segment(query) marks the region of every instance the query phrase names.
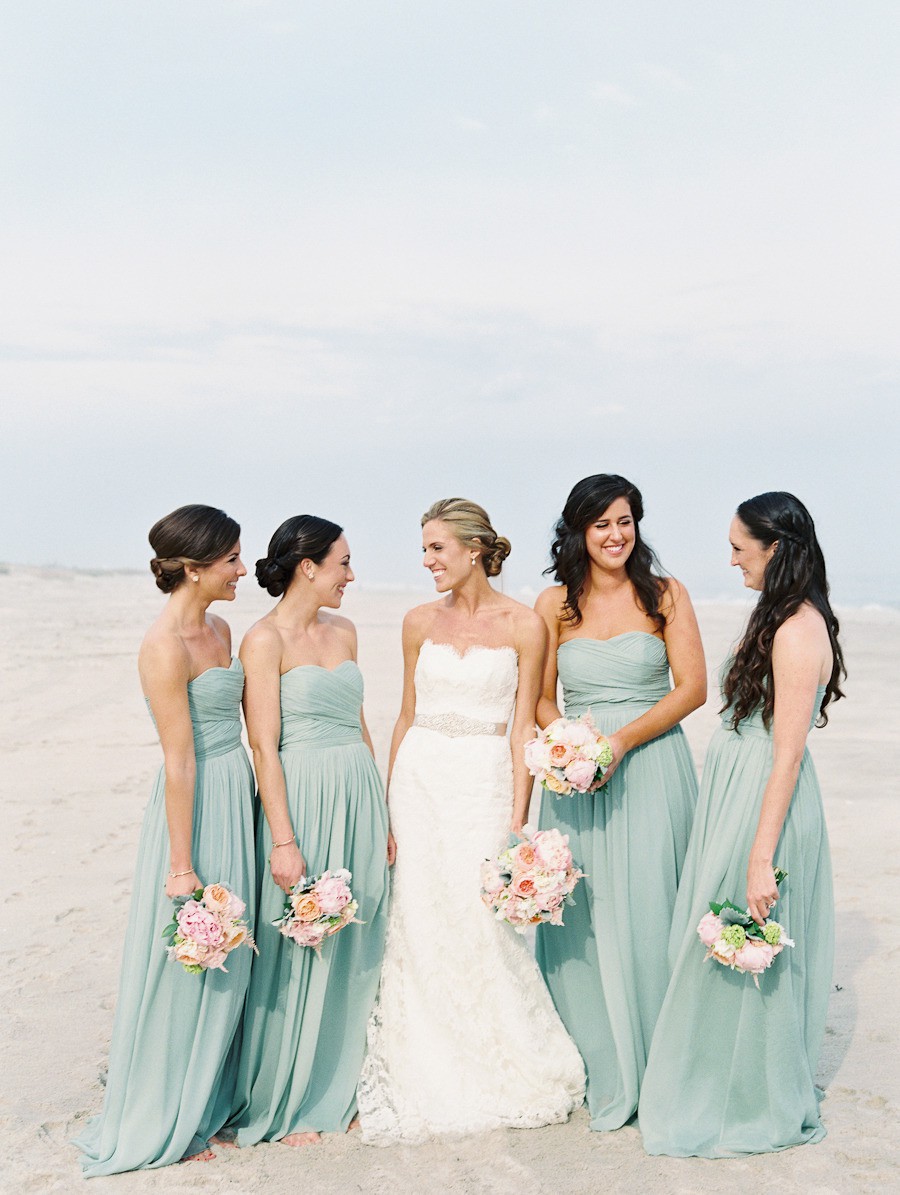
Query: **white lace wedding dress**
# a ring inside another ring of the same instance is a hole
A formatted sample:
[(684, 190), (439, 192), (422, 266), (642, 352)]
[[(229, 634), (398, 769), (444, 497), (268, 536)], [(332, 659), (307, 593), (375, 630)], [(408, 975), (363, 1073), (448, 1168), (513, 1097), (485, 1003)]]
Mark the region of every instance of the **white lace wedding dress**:
[(480, 863), (506, 844), (512, 809), (512, 767), (508, 742), (501, 728), (510, 718), (517, 687), (517, 657), (513, 648), (471, 648), (462, 656), (452, 646), (425, 641), (416, 668), (416, 722), (407, 733), (396, 756), (390, 788), (390, 816), (398, 848), (379, 997), (368, 1026), (368, 1052), (357, 1093), (363, 1141), (379, 1144), (421, 1140), (433, 1134), (480, 1132), (505, 1126), (527, 1128), (563, 1121), (583, 1100), (585, 1077), (581, 1058), (559, 1019), (525, 939), (495, 919), (480, 900)]

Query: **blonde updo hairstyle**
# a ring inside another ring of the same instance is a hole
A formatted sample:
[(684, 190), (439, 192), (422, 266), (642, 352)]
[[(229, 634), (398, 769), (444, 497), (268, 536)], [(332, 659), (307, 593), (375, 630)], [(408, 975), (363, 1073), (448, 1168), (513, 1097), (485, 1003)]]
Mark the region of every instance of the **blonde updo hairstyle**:
[(186, 567), (207, 565), (228, 554), (240, 536), (240, 525), (221, 510), (201, 504), (191, 504), (179, 508), (157, 521), (149, 532), (149, 541), (155, 554), (150, 563), (158, 588), (168, 595), (186, 581)]
[(463, 498), (448, 498), (436, 502), (422, 515), (421, 523), (423, 527), (430, 521), (438, 520), (445, 523), (456, 537), (465, 547), (479, 552), (482, 565), (487, 576), (492, 577), (500, 574), (503, 562), (510, 553), (511, 545), (508, 539), (496, 533), (485, 510), (479, 505)]

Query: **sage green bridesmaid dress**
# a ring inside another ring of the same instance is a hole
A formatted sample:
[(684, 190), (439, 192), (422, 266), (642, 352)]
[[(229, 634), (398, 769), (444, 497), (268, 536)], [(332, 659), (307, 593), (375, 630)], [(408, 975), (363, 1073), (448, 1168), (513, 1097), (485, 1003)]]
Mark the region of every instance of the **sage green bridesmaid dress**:
[(283, 937), (270, 923), (283, 912), (285, 893), (273, 883), (267, 860), (273, 844), (266, 819), (260, 814), (257, 830), (257, 861), (259, 881), (258, 947), (245, 1014), (234, 1127), (240, 1146), (278, 1139), (299, 1131), (345, 1131), (356, 1111), (356, 1089), (364, 1057), (367, 1023), (376, 995), (383, 952), (388, 894), (386, 852), (388, 821), (381, 780), (360, 728), (363, 678), (355, 662), (347, 660), (333, 670), (310, 665), (297, 666), (281, 677), (282, 728), (280, 746), (290, 814), (310, 876), (343, 866), (351, 871), (360, 924), (351, 924), (323, 942), (320, 955)]
[[(161, 933), (172, 917), (173, 904), (164, 894), (170, 856), (165, 806), (165, 773), (160, 769), (143, 821), (125, 944), (103, 1109), (75, 1142), (82, 1150), (84, 1175), (90, 1177), (168, 1165), (203, 1150), (229, 1117), (233, 1103), (237, 1057), (234, 1046), (251, 970), (251, 951), (242, 946), (228, 956), (227, 970), (190, 974), (168, 959)], [(210, 668), (187, 685), (196, 759), (193, 817), (192, 860), (201, 882), (224, 882), (248, 904), (247, 918), (252, 925), (255, 890), (253, 851), (253, 776), (241, 739), (240, 705), (244, 678), (240, 661), (234, 660), (229, 668)]]
[[(711, 740), (704, 768), (700, 800), (673, 923), (671, 942), (673, 974), (658, 1022), (640, 1102), (639, 1123), (648, 1153), (713, 1158), (776, 1151), (824, 1137), (815, 1078), (824, 1031), (833, 964), (833, 898), (829, 847), (820, 792), (812, 760), (806, 749), (774, 860), (789, 873), (781, 888), (775, 916), (796, 944), (783, 950), (760, 978), (758, 990), (751, 976), (738, 973), (706, 958), (695, 929), (713, 899), (745, 900), (748, 859), (772, 762), (772, 738), (756, 712), (734, 730), (726, 719)], [(826, 690), (817, 691), (816, 716)]]
[[(563, 927), (538, 926), (536, 956), (561, 1018), (585, 1060), (590, 1127), (596, 1131), (620, 1128), (635, 1114), (652, 1035), (669, 979), (667, 952), (671, 919), (697, 798), (696, 773), (684, 733), (679, 725), (628, 753), (609, 781), (595, 793), (558, 797), (542, 792), (540, 826), (567, 833), (574, 860), (587, 875), (575, 892), (575, 906), (566, 909)], [(665, 642), (647, 632), (628, 632), (606, 640), (572, 638), (558, 647), (558, 666), (567, 718), (590, 711), (597, 730), (610, 734), (642, 715), (671, 690)]]

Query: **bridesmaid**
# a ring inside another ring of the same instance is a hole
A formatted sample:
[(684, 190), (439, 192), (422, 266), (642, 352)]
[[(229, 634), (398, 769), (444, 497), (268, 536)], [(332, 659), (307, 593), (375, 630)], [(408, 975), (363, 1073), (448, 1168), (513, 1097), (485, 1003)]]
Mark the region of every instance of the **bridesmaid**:
[(549, 629), (550, 646), (537, 718), (543, 727), (559, 716), (556, 682), (561, 679), (567, 718), (590, 711), (597, 729), (608, 736), (615, 758), (596, 794), (558, 798), (542, 794), (540, 825), (567, 832), (575, 861), (588, 875), (562, 927), (537, 927), (537, 958), (559, 1012), (585, 1060), (590, 1127), (595, 1130), (618, 1129), (634, 1115), (653, 1030), (669, 977), (666, 955), (672, 912), (696, 802), (696, 774), (680, 721), (706, 700), (705, 658), (691, 602), (680, 582), (654, 573), (655, 556), (641, 538), (642, 498), (636, 486), (618, 475), (600, 474), (583, 479), (573, 487), (558, 523), (551, 552), (556, 580), (562, 583), (541, 593), (535, 606)]
[[(746, 587), (762, 593), (723, 677), (723, 721), (708, 749), (699, 804), (670, 938), (674, 971), (654, 1038), (640, 1103), (639, 1122), (648, 1153), (681, 1156), (723, 1157), (780, 1150), (825, 1136), (819, 1114), (815, 1074), (824, 1031), (833, 957), (833, 906), (829, 848), (818, 782), (805, 742), (812, 724), (827, 722), (826, 706), (843, 695), (839, 686), (844, 669), (836, 618), (829, 603), (824, 560), (808, 510), (792, 494), (774, 491), (741, 503), (731, 525), (732, 564), (741, 569)], [(749, 913), (761, 925), (774, 907), (796, 946), (783, 950), (755, 987), (751, 978), (706, 960), (695, 929), (713, 899), (740, 900), (745, 893)], [(789, 873), (780, 900), (773, 869), (776, 863)]]
[[(339, 525), (304, 514), (280, 525), (255, 571), (260, 585), (282, 600), (246, 634), (240, 651), (247, 675), (245, 712), (263, 809), (257, 831), (257, 862), (260, 884), (257, 940), (260, 953), (253, 972), (244, 1023), (236, 1115), (232, 1121), (240, 1146), (276, 1139), (293, 1146), (317, 1143), (321, 1131), (345, 1131), (356, 1112), (356, 1089), (364, 1054), (367, 1022), (377, 990), (386, 924), (388, 827), (386, 805), (362, 711), (363, 679), (356, 662), (357, 642), (354, 624), (327, 611), (339, 609), (346, 585), (354, 579), (347, 542)], [(300, 877), (342, 867), (349, 868), (360, 919), (323, 943), (320, 955), (283, 937), (270, 923), (282, 913), (285, 895)]]
[(253, 778), (241, 742), (240, 704), (243, 685), (242, 665), (232, 658), (229, 625), (207, 610), (214, 600), (233, 600), (238, 579), (247, 574), (240, 558), (239, 525), (221, 511), (205, 505), (183, 506), (153, 525), (149, 537), (155, 555), (151, 563), (158, 587), (170, 597), (145, 637), (138, 656), (141, 682), (165, 757), (143, 819), (102, 1114), (90, 1122), (79, 1140), (85, 1177), (163, 1166), (186, 1158), (213, 1159), (208, 1143), (231, 1112), (236, 1069), (233, 1045), (250, 975), (251, 951), (238, 948), (228, 959), (228, 970), (189, 974), (167, 958), (160, 934), (172, 915), (172, 897), (189, 894), (205, 883), (224, 882), (252, 906), (254, 890), (252, 823)]

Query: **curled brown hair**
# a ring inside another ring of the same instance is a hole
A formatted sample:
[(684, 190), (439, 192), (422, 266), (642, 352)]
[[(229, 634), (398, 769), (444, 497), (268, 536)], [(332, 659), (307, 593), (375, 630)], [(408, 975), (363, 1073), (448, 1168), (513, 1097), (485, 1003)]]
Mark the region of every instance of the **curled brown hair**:
[(504, 561), (511, 551), (510, 541), (496, 533), (485, 510), (474, 502), (461, 498), (448, 498), (436, 502), (422, 515), (421, 526), (432, 520), (440, 520), (448, 525), (458, 540), (468, 548), (478, 551), (485, 572), (489, 577), (499, 575)]

